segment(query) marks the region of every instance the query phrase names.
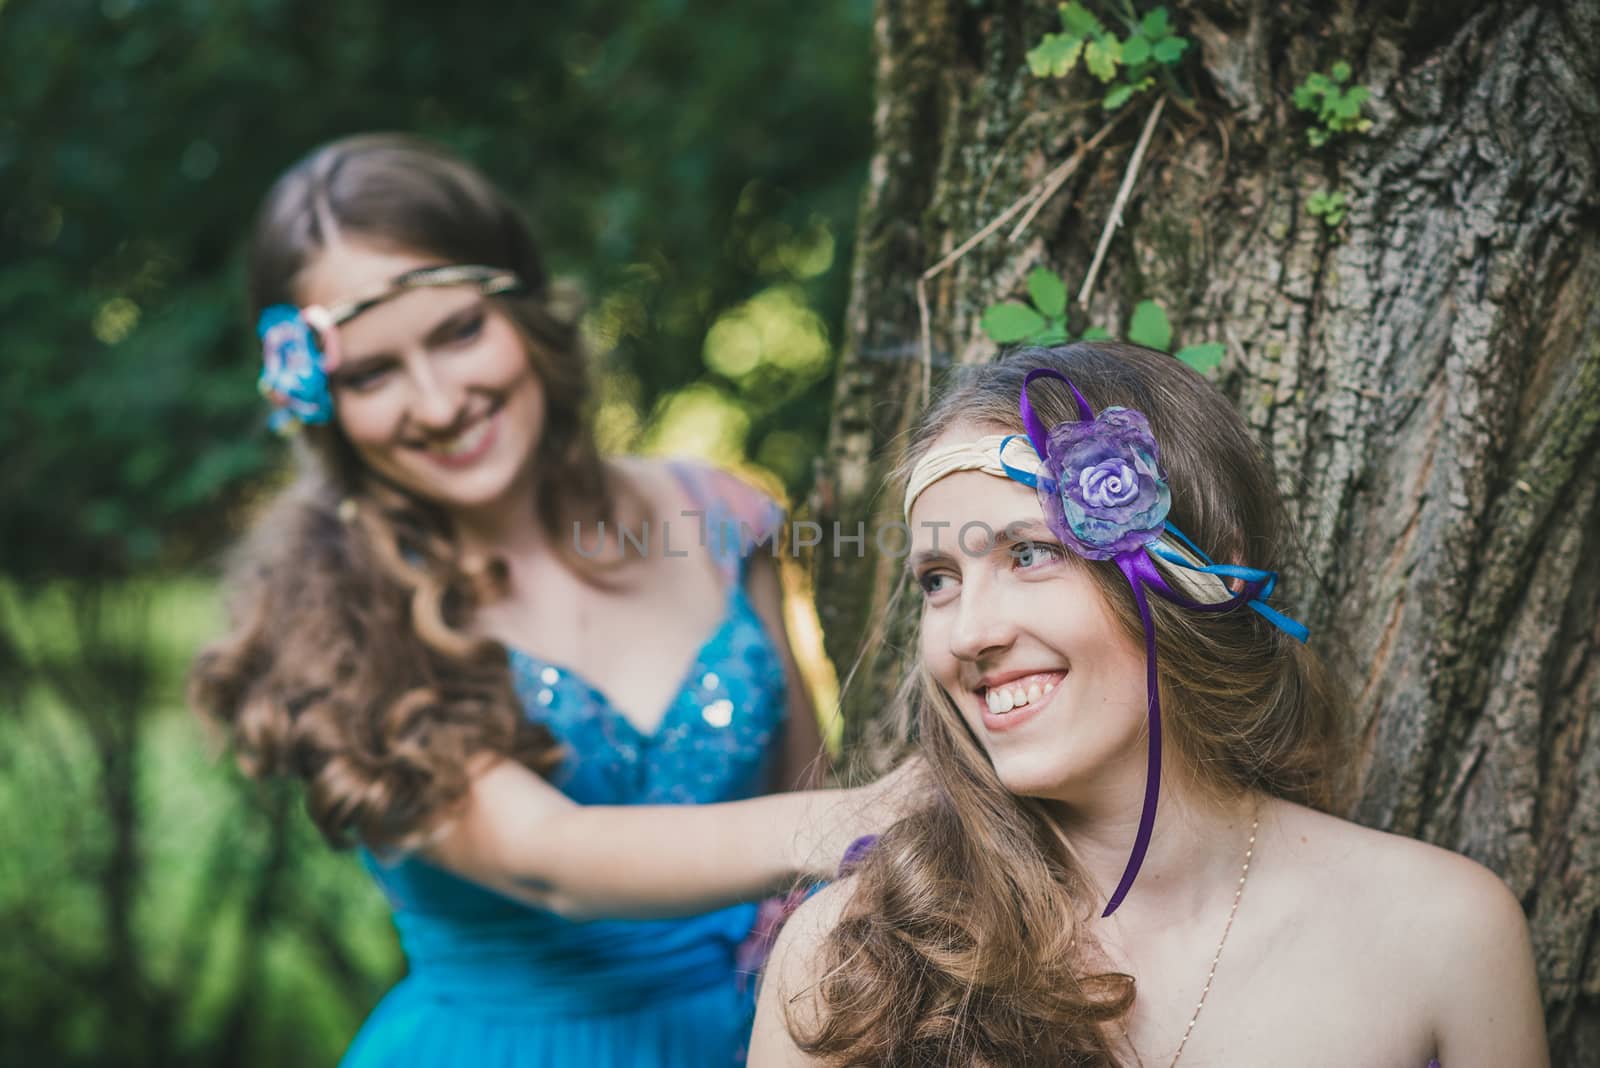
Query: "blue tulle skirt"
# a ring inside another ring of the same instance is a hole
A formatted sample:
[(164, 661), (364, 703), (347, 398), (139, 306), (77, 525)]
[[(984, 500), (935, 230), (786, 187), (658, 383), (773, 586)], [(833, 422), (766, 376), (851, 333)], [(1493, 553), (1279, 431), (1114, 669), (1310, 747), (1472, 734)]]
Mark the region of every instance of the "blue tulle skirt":
[(734, 981), (636, 1006), (595, 1012), (522, 1010), (506, 1004), (460, 1003), (418, 981), (404, 980), (387, 995), (366, 1022), (341, 1063), (341, 1068), (452, 1068), (694, 1068), (742, 1065), (751, 1023), (750, 994)]

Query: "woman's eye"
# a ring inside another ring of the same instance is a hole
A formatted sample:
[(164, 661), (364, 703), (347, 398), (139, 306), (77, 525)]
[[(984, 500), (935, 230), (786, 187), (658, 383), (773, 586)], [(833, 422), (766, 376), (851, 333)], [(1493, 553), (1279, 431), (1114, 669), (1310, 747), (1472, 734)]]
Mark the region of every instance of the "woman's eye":
[(365, 392), (376, 388), (388, 377), (392, 369), (387, 365), (375, 367), (341, 375), (338, 383), (341, 388), (347, 389), (357, 392)]
[(480, 311), (460, 322), (450, 333), (450, 341), (457, 343), (468, 342), (476, 338), (481, 332), (484, 322), (484, 315)]
[(917, 581), (925, 596), (931, 596), (944, 591), (950, 587), (950, 576), (942, 572), (929, 572), (918, 576)]
[(1011, 550), (1018, 567), (1026, 569), (1040, 566), (1062, 559), (1064, 551), (1060, 546), (1039, 542), (1026, 542), (1018, 545)]

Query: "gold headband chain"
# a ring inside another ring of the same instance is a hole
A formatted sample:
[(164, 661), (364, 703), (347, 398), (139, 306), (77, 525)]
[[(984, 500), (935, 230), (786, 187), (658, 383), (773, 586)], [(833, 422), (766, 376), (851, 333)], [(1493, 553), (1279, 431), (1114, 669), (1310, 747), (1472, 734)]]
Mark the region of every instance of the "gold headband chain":
[[(904, 513), (908, 525), (913, 504), (935, 482), (961, 471), (976, 471), (1013, 482), (1001, 462), (1003, 444), (1010, 440), (1005, 447), (1005, 462), (1014, 468), (1043, 477), (1046, 468), (1024, 437), (997, 434), (939, 446), (926, 453), (915, 466), (908, 480), (904, 501)], [(1163, 575), (1193, 601), (1209, 604), (1222, 603), (1234, 596), (1220, 577), (1175, 566), (1151, 552)], [(1198, 566), (1205, 564), (1182, 540), (1163, 533), (1158, 540), (1160, 545)]]
[(503, 294), (521, 288), (522, 281), (514, 272), (485, 266), (457, 264), (416, 269), (403, 273), (363, 296), (328, 307), (327, 314), (335, 326), (344, 324), (372, 307), (410, 290), (467, 284), (475, 284), (483, 295), (490, 296)]

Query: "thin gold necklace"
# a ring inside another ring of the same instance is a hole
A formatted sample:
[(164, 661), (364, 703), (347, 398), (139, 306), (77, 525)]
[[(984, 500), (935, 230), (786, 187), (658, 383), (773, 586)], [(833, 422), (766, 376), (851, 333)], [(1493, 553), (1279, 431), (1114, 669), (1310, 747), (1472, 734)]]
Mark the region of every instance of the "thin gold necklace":
[[(1175, 1068), (1200, 1015), (1213, 981), (1218, 964), (1236, 915), (1249, 872), (1259, 824), (1260, 808), (1259, 802), (1255, 807), (1250, 837), (1235, 895), (1227, 922), (1212, 960), (1206, 981), (1194, 1011), (1168, 1067)], [(1145, 1068), (1142, 1057), (1132, 1042), (1125, 1025), (1118, 1023), (1128, 1047), (1134, 1052), (1139, 1068)]]

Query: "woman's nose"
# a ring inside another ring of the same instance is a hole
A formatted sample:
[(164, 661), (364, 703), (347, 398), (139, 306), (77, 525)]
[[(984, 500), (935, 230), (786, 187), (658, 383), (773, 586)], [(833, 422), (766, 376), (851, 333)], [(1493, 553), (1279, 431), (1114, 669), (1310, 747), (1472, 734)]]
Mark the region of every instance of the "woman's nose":
[(956, 609), (956, 619), (950, 635), (950, 650), (959, 660), (976, 661), (986, 653), (1008, 647), (1014, 640), (1018, 624), (997, 591), (985, 588), (984, 584), (969, 581), (963, 588)]
[(426, 429), (437, 431), (449, 430), (459, 419), (461, 405), (461, 391), (452, 383), (440, 376), (427, 358), (423, 356), (414, 358), (410, 373), (412, 379), (413, 393), (410, 415), (415, 422)]

